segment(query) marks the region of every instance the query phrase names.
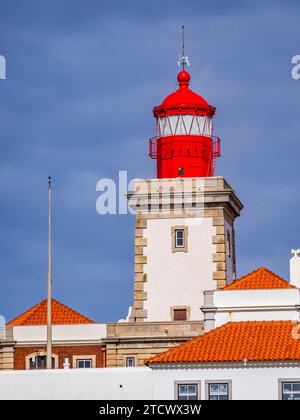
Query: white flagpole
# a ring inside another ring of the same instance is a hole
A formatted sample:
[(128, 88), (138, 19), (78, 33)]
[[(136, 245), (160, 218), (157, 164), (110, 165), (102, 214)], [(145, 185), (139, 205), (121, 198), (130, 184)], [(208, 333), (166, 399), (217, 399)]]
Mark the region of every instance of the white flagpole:
[(51, 199), (52, 199), (51, 195), (52, 191), (51, 186), (51, 178), (49, 175), (48, 180), (48, 284), (47, 307), (47, 352), (46, 369), (52, 369), (52, 249), (51, 224), (51, 204), (52, 206)]

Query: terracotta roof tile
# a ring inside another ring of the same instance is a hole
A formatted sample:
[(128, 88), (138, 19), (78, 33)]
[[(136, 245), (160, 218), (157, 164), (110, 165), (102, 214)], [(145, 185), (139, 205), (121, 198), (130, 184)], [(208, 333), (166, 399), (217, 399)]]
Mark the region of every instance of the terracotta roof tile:
[[(90, 324), (95, 322), (93, 321), (54, 299), (52, 299), (52, 324)], [(47, 300), (45, 299), (16, 318), (11, 321), (6, 325), (11, 326), (20, 326), (39, 325), (43, 325), (47, 324)]]
[(263, 289), (271, 289), (296, 288), (285, 280), (276, 274), (264, 267), (260, 267), (260, 268), (246, 275), (235, 281), (229, 285), (224, 287), (222, 290), (230, 290)]
[(275, 361), (300, 360), (300, 339), (299, 335), (300, 325), (292, 321), (249, 321), (245, 322), (234, 322), (228, 323), (209, 332), (160, 354), (149, 359), (144, 362), (148, 364), (155, 363), (163, 363), (232, 362), (255, 361)]

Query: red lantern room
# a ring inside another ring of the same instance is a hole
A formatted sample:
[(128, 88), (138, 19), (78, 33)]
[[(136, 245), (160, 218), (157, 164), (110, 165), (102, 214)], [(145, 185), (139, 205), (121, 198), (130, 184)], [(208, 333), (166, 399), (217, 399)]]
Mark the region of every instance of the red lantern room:
[(154, 107), (153, 112), (156, 119), (156, 136), (150, 140), (150, 157), (157, 160), (157, 178), (192, 177), (205, 177), (214, 176), (216, 158), (220, 156), (220, 139), (213, 136), (213, 118), (216, 108), (208, 104), (204, 98), (189, 89), (190, 75), (184, 68), (178, 75), (179, 89), (165, 98), (161, 105)]

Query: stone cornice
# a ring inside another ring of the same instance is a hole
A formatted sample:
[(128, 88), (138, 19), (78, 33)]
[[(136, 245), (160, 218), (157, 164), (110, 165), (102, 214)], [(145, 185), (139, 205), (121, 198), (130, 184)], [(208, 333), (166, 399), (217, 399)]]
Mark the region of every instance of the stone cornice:
[(159, 369), (163, 370), (170, 369), (168, 370), (185, 369), (219, 369), (223, 369), (242, 368), (246, 369), (253, 368), (263, 368), (286, 367), (300, 367), (300, 361), (298, 360), (284, 361), (286, 360), (280, 360), (276, 361), (260, 361), (220, 362), (184, 363), (152, 363), (147, 365), (152, 369)]
[(103, 339), (103, 344), (113, 344), (144, 343), (160, 343), (175, 342), (182, 343), (180, 342), (185, 342), (198, 336), (196, 335), (185, 336), (181, 336), (176, 336), (134, 336), (130, 337), (128, 336), (124, 337), (106, 338)]
[[(149, 213), (149, 215), (156, 212), (160, 212), (167, 206), (172, 210), (178, 211), (175, 206), (182, 203), (182, 191), (174, 189), (172, 192), (163, 189), (162, 186), (166, 185), (168, 181), (175, 183), (179, 181), (184, 185), (184, 211), (194, 211), (198, 209), (213, 207), (215, 208), (219, 206), (227, 211), (232, 218), (239, 216), (243, 206), (242, 202), (240, 201), (235, 192), (226, 181), (223, 177), (215, 177), (211, 178), (177, 178), (172, 180), (164, 179), (136, 180), (136, 185), (140, 185), (141, 188), (136, 187), (136, 191), (130, 192), (126, 195), (130, 201), (134, 196), (139, 204), (137, 205), (131, 201), (130, 205), (137, 211), (141, 213)], [(148, 209), (151, 202), (151, 213)], [(153, 187), (151, 192), (149, 191), (150, 185)], [(200, 187), (197, 187), (197, 182), (200, 182)], [(187, 184), (183, 182), (191, 183), (191, 187)]]

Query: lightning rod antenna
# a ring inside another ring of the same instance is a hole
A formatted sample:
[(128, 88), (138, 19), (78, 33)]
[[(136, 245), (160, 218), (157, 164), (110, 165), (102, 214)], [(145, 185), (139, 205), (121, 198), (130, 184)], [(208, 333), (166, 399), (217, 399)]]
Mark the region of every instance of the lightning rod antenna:
[[(185, 55), (185, 32), (184, 34), (185, 28), (183, 24), (182, 26), (182, 56), (184, 59)], [(185, 60), (182, 60), (182, 67), (184, 71), (185, 68)]]
[(185, 67), (190, 65), (189, 61), (189, 57), (187, 56), (185, 56), (185, 27), (183, 24), (181, 28), (182, 30), (182, 54), (179, 55), (178, 61), (178, 65), (179, 67), (182, 66), (182, 70), (185, 70)]

